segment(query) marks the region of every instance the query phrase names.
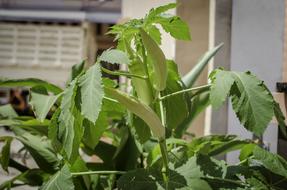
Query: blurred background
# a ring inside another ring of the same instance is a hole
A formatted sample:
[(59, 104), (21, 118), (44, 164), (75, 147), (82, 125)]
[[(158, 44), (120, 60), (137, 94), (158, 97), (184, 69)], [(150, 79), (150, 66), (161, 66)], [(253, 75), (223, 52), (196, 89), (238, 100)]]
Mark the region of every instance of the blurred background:
[[(71, 67), (85, 58), (90, 65), (94, 62), (97, 56), (106, 49), (116, 45), (112, 35), (105, 35), (111, 26), (126, 19), (143, 17), (150, 8), (177, 1), (175, 0), (0, 0), (0, 78), (26, 78), (30, 77), (43, 79), (64, 87)], [(191, 29), (192, 41), (175, 41), (167, 35), (163, 35), (162, 47), (166, 56), (175, 60), (182, 75), (188, 72), (196, 63), (199, 58), (211, 47), (223, 42), (224, 46), (197, 82), (198, 85), (207, 83), (208, 72), (217, 67), (223, 67), (228, 70), (244, 71), (249, 70), (265, 81), (282, 108), (286, 116), (287, 66), (286, 47), (287, 41), (286, 22), (286, 0), (178, 0), (178, 7), (170, 12), (180, 16), (188, 23)], [(212, 134), (237, 134), (244, 138), (253, 138), (251, 134), (241, 127), (228, 101), (224, 106), (217, 111), (210, 108), (199, 116), (189, 131), (197, 136)], [(27, 101), (29, 92), (25, 89), (10, 89), (0, 88), (0, 104), (12, 103), (19, 114), (29, 111)], [(281, 134), (276, 127), (277, 123), (271, 123), (262, 138), (267, 148), (273, 152), (277, 152), (286, 157), (287, 143), (281, 139)], [(231, 153), (225, 158), (229, 162), (236, 162), (237, 153)], [(118, 66), (106, 65), (111, 70), (118, 70)]]

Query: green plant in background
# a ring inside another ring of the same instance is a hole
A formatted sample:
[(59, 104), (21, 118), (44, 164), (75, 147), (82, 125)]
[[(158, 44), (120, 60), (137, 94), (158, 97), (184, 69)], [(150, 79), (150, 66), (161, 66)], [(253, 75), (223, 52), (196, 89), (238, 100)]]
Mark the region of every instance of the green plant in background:
[[(160, 26), (175, 39), (186, 40), (190, 39), (188, 26), (178, 17), (165, 13), (170, 9), (175, 8), (177, 4), (169, 4), (151, 10), (143, 19), (134, 19), (124, 24), (112, 26), (110, 33), (115, 35), (118, 42), (117, 48), (106, 50), (91, 67), (87, 68), (84, 62), (74, 66), (67, 87), (63, 89), (47, 82), (36, 79), (21, 79), (17, 80), (1, 79), (0, 87), (14, 87), (24, 86), (30, 88), (30, 104), (36, 117), (18, 116), (11, 105), (0, 106), (0, 123), (13, 131), (14, 135), (0, 137), (3, 144), (0, 160), (2, 168), (9, 173), (10, 167), (18, 170), (19, 174), (0, 185), (0, 189), (8, 189), (23, 185), (38, 186), (42, 190), (103, 189), (193, 189), (197, 190), (222, 189), (284, 189), (287, 185), (287, 162), (280, 156), (269, 152), (260, 147), (260, 141), (242, 140), (232, 135), (212, 135), (193, 139), (189, 142), (181, 139), (196, 116), (210, 104), (217, 109), (229, 96), (235, 112), (242, 125), (258, 137), (262, 135), (273, 116), (277, 119), (281, 130), (286, 136), (286, 127), (283, 114), (264, 83), (249, 72), (238, 72), (216, 69), (210, 75), (211, 84), (194, 87), (195, 81), (209, 61), (222, 46), (222, 44), (207, 52), (187, 75), (181, 78), (175, 62), (167, 59), (160, 48), (161, 40)], [(12, 141), (19, 141), (24, 147), (20, 150), (33, 158), (37, 167), (34, 168), (14, 160), (10, 155), (10, 148)], [(100, 71), (129, 78), (132, 86), (129, 91), (120, 91), (128, 84), (119, 84), (107, 78), (102, 78)], [(215, 156), (222, 155), (235, 150), (240, 150), (240, 163), (229, 166), (224, 160), (217, 160)], [(125, 64), (129, 71), (111, 71), (101, 66), (101, 61), (113, 64)], [(93, 163), (91, 158), (97, 156), (97, 161)], [(49, 112), (52, 116), (47, 118)]]

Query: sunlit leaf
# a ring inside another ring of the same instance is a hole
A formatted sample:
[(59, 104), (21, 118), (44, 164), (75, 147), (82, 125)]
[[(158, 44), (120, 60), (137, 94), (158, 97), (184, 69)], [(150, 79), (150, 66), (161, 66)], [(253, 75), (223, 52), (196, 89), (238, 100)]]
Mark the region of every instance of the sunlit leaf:
[(12, 104), (8, 104), (0, 106), (0, 117), (7, 118), (14, 118), (18, 116), (18, 115), (11, 105)]
[(62, 94), (54, 95), (49, 95), (46, 93), (41, 92), (32, 88), (31, 91), (30, 98), (31, 96), (29, 104), (31, 105), (36, 117), (41, 121), (45, 121), (44, 120), (52, 107), (57, 100), (61, 95)]
[(28, 87), (41, 86), (47, 89), (47, 91), (51, 92), (55, 94), (58, 94), (62, 92), (62, 89), (59, 87), (55, 85), (39, 79), (31, 78), (28, 78), (24, 79), (0, 79), (0, 87)]
[(0, 163), (4, 171), (8, 172), (8, 168), (10, 156), (10, 149), (11, 143), (13, 139), (12, 137), (5, 137), (7, 138), (3, 139), (4, 140), (4, 144), (1, 151), (0, 156)]
[(101, 56), (98, 57), (98, 61), (109, 62), (107, 63), (116, 64), (129, 64), (130, 62), (130, 61), (126, 53), (120, 50), (114, 49), (107, 49), (109, 50), (105, 50), (101, 55)]
[(41, 190), (74, 190), (74, 188), (75, 188), (72, 180), (72, 176), (67, 165), (64, 165), (62, 169), (56, 173), (45, 183), (44, 184), (40, 189)]
[(262, 81), (261, 81), (254, 76), (249, 73), (238, 72), (228, 71), (224, 71), (218, 69), (211, 73), (212, 85), (210, 95), (211, 104), (216, 108), (220, 106), (225, 100), (227, 96), (231, 96), (232, 104), (234, 110), (239, 120), (244, 127), (250, 131), (254, 132), (259, 137), (265, 130), (268, 124), (271, 120), (274, 114), (273, 109), (273, 97), (265, 88)]
[(101, 109), (103, 94), (104, 96), (103, 90), (101, 86), (101, 75), (100, 66), (99, 64), (95, 64), (86, 71), (86, 73), (79, 78), (79, 84), (81, 92), (81, 112), (85, 118), (86, 118), (92, 122), (95, 123), (98, 117), (99, 113)]

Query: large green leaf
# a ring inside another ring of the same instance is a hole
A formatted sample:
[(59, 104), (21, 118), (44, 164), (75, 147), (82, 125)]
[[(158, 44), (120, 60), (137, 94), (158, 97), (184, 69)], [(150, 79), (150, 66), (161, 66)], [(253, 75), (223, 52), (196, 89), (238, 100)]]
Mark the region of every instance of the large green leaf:
[(138, 140), (142, 143), (143, 143), (150, 139), (151, 135), (151, 132), (149, 127), (142, 119), (135, 115), (133, 115), (132, 127), (133, 125), (135, 129), (135, 135)]
[(165, 55), (155, 41), (142, 29), (140, 29), (140, 32), (144, 46), (148, 54), (152, 59), (153, 66), (154, 72), (154, 78), (153, 82), (154, 88), (160, 91), (164, 90), (166, 86), (167, 74), (167, 69)]
[[(163, 178), (161, 172), (155, 169), (149, 169), (147, 170), (143, 169), (139, 169), (137, 170), (128, 172), (128, 173), (124, 175), (118, 180), (117, 185), (119, 190), (128, 190), (132, 189), (135, 190), (143, 190), (147, 189), (152, 190), (162, 190), (166, 189), (165, 187), (165, 183)], [(170, 173), (168, 186), (170, 190), (172, 189), (174, 190), (178, 189), (185, 190), (189, 189), (191, 190), (195, 190), (194, 188), (190, 187), (187, 186), (186, 181), (183, 176), (172, 170), (169, 170)], [(210, 189), (205, 189), (208, 190)]]
[[(223, 163), (212, 159), (207, 156), (199, 155), (195, 155), (185, 162), (178, 167), (173, 168), (172, 165), (168, 172), (168, 189), (172, 189), (201, 190), (212, 190), (211, 186), (208, 184), (207, 180), (222, 178), (225, 179), (226, 165)], [(118, 181), (118, 188), (123, 190), (128, 189), (149, 189), (153, 190), (160, 189), (165, 189), (166, 185), (161, 172), (159, 168), (152, 168), (148, 169), (140, 169), (133, 171), (131, 171), (121, 177)], [(240, 185), (233, 185), (237, 187), (240, 187)], [(233, 182), (238, 182), (233, 180), (229, 180)], [(205, 181), (202, 178), (206, 179)]]
[(19, 190), (19, 182), (22, 182), (20, 186), (23, 185), (35, 186), (39, 186), (43, 183), (44, 179), (47, 175), (41, 170), (37, 169), (30, 169), (26, 171), (24, 171), (18, 175), (4, 182), (0, 185), (0, 190), (6, 190), (14, 187), (18, 187)]
[(8, 168), (10, 156), (10, 146), (13, 139), (12, 137), (6, 137), (3, 139), (1, 137), (0, 138), (0, 143), (3, 140), (4, 141), (5, 144), (3, 145), (0, 155), (0, 163), (4, 171), (8, 172)]
[(232, 97), (232, 105), (235, 112), (242, 125), (247, 129), (253, 132), (259, 136), (264, 132), (268, 124), (274, 115), (273, 108), (274, 107), (273, 102), (274, 101), (272, 96), (265, 88), (262, 81), (261, 81), (254, 76), (249, 73), (238, 72), (224, 71), (218, 69), (211, 73), (212, 85), (210, 95), (211, 104), (215, 107), (219, 107), (224, 101), (228, 95)]
[(222, 46), (223, 48), (223, 43), (221, 43), (221, 44), (215, 47), (207, 52), (202, 56), (198, 62), (193, 68), (193, 69), (189, 71), (186, 75), (182, 77), (182, 81), (183, 81), (187, 88), (191, 88), (201, 73), (205, 67), (209, 62), (215, 55), (220, 49)]
[(151, 25), (147, 30), (148, 34), (152, 37), (154, 41), (156, 41), (157, 44), (161, 45), (161, 35), (160, 31), (155, 25)]
[(27, 87), (41, 86), (47, 89), (47, 91), (51, 92), (55, 94), (58, 94), (62, 92), (63, 90), (59, 87), (55, 85), (39, 79), (31, 78), (28, 78), (24, 79), (0, 79), (0, 87), (20, 87), (29, 86)]
[(64, 165), (61, 170), (54, 174), (40, 189), (41, 190), (74, 190), (74, 188), (75, 188), (72, 180), (72, 176), (70, 172), (69, 167), (66, 165)]
[(286, 179), (287, 177), (287, 161), (279, 155), (273, 154), (257, 146), (255, 146), (253, 150), (254, 159), (261, 164), (267, 169), (274, 173), (285, 177)]
[(41, 122), (38, 120), (33, 118), (27, 117), (27, 120), (26, 117), (20, 116), (22, 117), (17, 117), (13, 119), (4, 119), (0, 120), (0, 125), (14, 127), (12, 126), (18, 127), (24, 129), (29, 132), (33, 134), (46, 135), (47, 135), (48, 127), (50, 122), (48, 121), (50, 120), (45, 120), (42, 122)]
[(220, 107), (223, 104), (227, 97), (228, 96), (230, 95), (231, 87), (234, 84), (235, 80), (233, 76), (233, 72), (224, 71), (218, 70), (214, 70), (210, 75), (210, 77), (212, 81), (212, 83), (210, 95), (210, 99), (212, 106), (216, 109)]
[(126, 108), (139, 117), (147, 123), (153, 133), (154, 136), (160, 138), (164, 138), (165, 136), (165, 129), (156, 113), (149, 107), (142, 103), (138, 100), (132, 97), (131, 97), (124, 93), (114, 89), (109, 88), (105, 88), (105, 93), (109, 96), (115, 99), (125, 106)]
[[(163, 102), (166, 114), (166, 122), (167, 126), (169, 129), (173, 129), (177, 128), (179, 124), (183, 122), (187, 117), (189, 113), (189, 94), (183, 94), (185, 93), (174, 96), (171, 96), (171, 97), (164, 100)], [(162, 95), (167, 95), (184, 89), (184, 86), (180, 78), (177, 67), (176, 63), (172, 61), (167, 61), (168, 71), (167, 84), (166, 88), (163, 92)]]
[(98, 143), (102, 135), (107, 128), (108, 126), (108, 119), (106, 113), (102, 112), (100, 112), (99, 116), (95, 124), (87, 120), (84, 120), (83, 124), (85, 128), (83, 139), (83, 141), (89, 148), (94, 149)]
[(113, 158), (114, 158), (113, 161), (115, 163), (115, 167), (117, 170), (124, 171), (132, 170), (138, 167), (139, 163), (140, 153), (136, 144), (136, 142), (134, 138), (131, 134), (128, 127), (127, 126), (123, 126), (121, 129), (121, 139), (120, 143), (115, 152)]
[(51, 173), (57, 170), (59, 165), (59, 160), (52, 146), (50, 141), (47, 138), (34, 135), (24, 131), (24, 130), (19, 128), (13, 127), (13, 132), (17, 135), (16, 138), (24, 144), (26, 149), (28, 150), (39, 167), (41, 169), (46, 172)]
[(100, 66), (99, 64), (95, 64), (86, 71), (86, 73), (79, 78), (79, 85), (81, 89), (81, 112), (85, 118), (86, 118), (92, 122), (95, 123), (98, 117), (101, 107), (103, 96), (104, 95), (103, 90), (101, 86), (101, 75)]
[(11, 105), (12, 104), (8, 104), (0, 106), (0, 117), (7, 118), (14, 118), (18, 116), (18, 115)]
[(177, 4), (175, 3), (170, 3), (162, 6), (156, 7), (158, 8), (153, 8), (151, 9), (146, 17), (146, 21), (151, 21), (156, 18), (156, 16), (160, 15), (160, 14), (165, 12), (171, 9), (176, 8)]
[(144, 21), (144, 25), (147, 26), (153, 26), (152, 23), (157, 23), (161, 25), (166, 32), (170, 33), (170, 35), (177, 39), (182, 40), (189, 40), (191, 39), (188, 25), (182, 20), (178, 16), (174, 16), (166, 13), (165, 12), (176, 7), (178, 5), (175, 3), (169, 3), (171, 4), (164, 5), (150, 10), (148, 15), (145, 17)]
[(48, 93), (46, 93), (34, 87), (33, 87), (30, 92), (30, 100), (29, 104), (31, 105), (36, 117), (41, 121), (45, 121), (44, 120), (52, 107), (60, 96), (61, 96), (61, 93), (56, 95), (48, 95)]
[(201, 112), (205, 110), (206, 107), (210, 105), (209, 90), (210, 89), (204, 89), (204, 90), (200, 92), (196, 92), (196, 94), (192, 95), (190, 102), (190, 109), (189, 114), (182, 123), (179, 124), (181, 125), (178, 125), (174, 132), (175, 137), (180, 138), (183, 136), (186, 131), (191, 125), (194, 120)]
[(69, 82), (70, 82), (80, 75), (84, 70), (85, 66), (85, 62), (86, 63), (84, 59), (81, 63), (73, 65), (72, 68), (71, 74)]
[(116, 64), (129, 64), (130, 62), (130, 61), (126, 53), (120, 50), (116, 49), (107, 49), (109, 50), (105, 50), (98, 58), (98, 61), (109, 62), (107, 63)]
[(61, 108), (61, 112), (59, 116), (59, 121), (58, 138), (62, 144), (67, 156), (70, 160), (72, 160), (76, 159), (78, 155), (78, 151), (81, 140), (83, 134), (83, 130), (82, 123), (83, 119), (79, 110), (80, 108), (80, 96), (79, 98), (80, 93), (79, 93), (77, 85), (77, 79), (75, 79), (75, 80), (71, 82), (69, 87), (66, 88), (63, 94), (62, 100), (60, 108)]
[(191, 38), (188, 24), (181, 19), (181, 18), (177, 16), (173, 16), (167, 17), (168, 16), (163, 16), (156, 20), (157, 24), (158, 22), (163, 28), (163, 29), (176, 39), (183, 40), (190, 40)]
[(211, 156), (214, 156), (228, 153), (229, 152), (240, 149), (246, 145), (249, 144), (249, 140), (242, 140), (238, 139), (235, 135), (208, 135), (210, 136), (198, 137), (200, 138), (195, 138), (188, 144), (188, 148), (187, 152), (190, 157), (196, 153), (199, 153)]
[(209, 91), (205, 91), (203, 92), (198, 94), (192, 97), (191, 102), (191, 108), (190, 115), (188, 117), (188, 123), (191, 124), (194, 119), (203, 111), (210, 105), (210, 98)]

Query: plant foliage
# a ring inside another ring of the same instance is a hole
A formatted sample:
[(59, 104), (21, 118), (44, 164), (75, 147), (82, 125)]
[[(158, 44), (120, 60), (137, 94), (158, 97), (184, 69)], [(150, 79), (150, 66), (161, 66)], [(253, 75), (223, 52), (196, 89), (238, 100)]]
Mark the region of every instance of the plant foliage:
[[(0, 125), (8, 127), (15, 135), (0, 137), (1, 148), (0, 163), (3, 170), (9, 172), (12, 167), (20, 173), (1, 184), (0, 189), (9, 189), (24, 185), (35, 186), (43, 190), (69, 190), (116, 189), (125, 190), (148, 189), (152, 190), (161, 189), (171, 190), (176, 189), (212, 190), (235, 189), (285, 189), (287, 185), (287, 162), (281, 157), (262, 148), (258, 140), (240, 139), (233, 135), (213, 135), (187, 140), (182, 139), (195, 117), (210, 104), (215, 108), (220, 107), (227, 98), (231, 99), (232, 106), (242, 126), (259, 137), (263, 134), (273, 115), (277, 119), (282, 133), (286, 135), (286, 122), (278, 104), (262, 81), (249, 72), (226, 71), (222, 69), (215, 69), (210, 75), (211, 82), (207, 85), (194, 87), (195, 82), (201, 72), (222, 46), (221, 44), (207, 52), (187, 75), (181, 78), (175, 62), (167, 59), (160, 47), (161, 41), (160, 27), (177, 40), (191, 40), (188, 25), (177, 16), (170, 15), (167, 11), (176, 7), (173, 3), (152, 9), (143, 19), (135, 19), (113, 26), (109, 32), (115, 35), (118, 43), (116, 49), (108, 49), (98, 57), (95, 64), (89, 67), (83, 62), (73, 66), (67, 85), (64, 89), (48, 82), (37, 79), (0, 79), (0, 87), (25, 87), (30, 89), (30, 104), (35, 116), (19, 116), (10, 104), (0, 106)], [(15, 141), (19, 141), (23, 147), (20, 152), (33, 158), (36, 167), (14, 160), (11, 150), (11, 144)], [(216, 158), (235, 150), (240, 151), (239, 164), (232, 165)], [(128, 84), (118, 83), (102, 76), (101, 72), (128, 78), (131, 82), (130, 90), (123, 91)], [(101, 66), (102, 61), (112, 64), (125, 64), (128, 70), (111, 71)]]

